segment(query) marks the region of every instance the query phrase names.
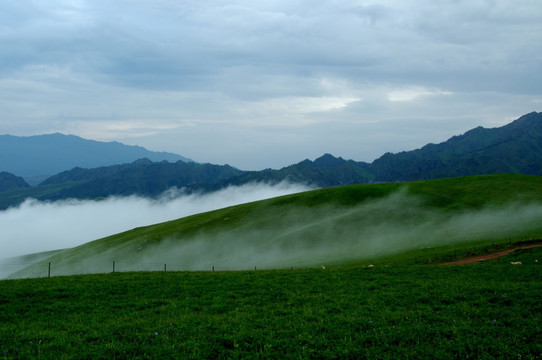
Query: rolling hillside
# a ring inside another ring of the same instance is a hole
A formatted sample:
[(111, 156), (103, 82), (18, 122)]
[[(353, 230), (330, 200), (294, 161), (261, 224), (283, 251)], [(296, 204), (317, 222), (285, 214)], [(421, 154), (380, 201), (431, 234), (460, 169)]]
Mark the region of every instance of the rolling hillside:
[(63, 251), (21, 271), (13, 276), (43, 276), (48, 262), (52, 263), (55, 275), (76, 273), (109, 272), (114, 261), (117, 271), (138, 270), (160, 270), (167, 264), (168, 269), (187, 270), (217, 269), (226, 270), (260, 268), (300, 267), (365, 261), (418, 249), (443, 247), (452, 244), (481, 244), (505, 242), (542, 237), (542, 177), (518, 175), (488, 175), (394, 184), (356, 185), (323, 189), (235, 206), (151, 226), (138, 228)]

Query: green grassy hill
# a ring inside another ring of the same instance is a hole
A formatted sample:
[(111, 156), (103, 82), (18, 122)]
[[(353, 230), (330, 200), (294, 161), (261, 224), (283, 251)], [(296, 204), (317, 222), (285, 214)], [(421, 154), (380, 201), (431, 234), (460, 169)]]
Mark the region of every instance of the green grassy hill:
[[(542, 316), (540, 264), (542, 247), (520, 250), (499, 259), (465, 265), (427, 266), (427, 258), (437, 252), (459, 255), (542, 237), (542, 176), (493, 175), (398, 184), (361, 185), (318, 190), (236, 206), (125, 232), (53, 254), (18, 275), (46, 276), (48, 263), (52, 263), (52, 274), (101, 271), (109, 274), (0, 281), (0, 359), (106, 359), (117, 358), (242, 359), (415, 359), (426, 358), (453, 359), (539, 359), (542, 354)], [(158, 260), (169, 260), (166, 270), (177, 268), (210, 270), (214, 264), (216, 271), (165, 271)], [(110, 273), (113, 259), (118, 270), (143, 269), (163, 271)], [(254, 271), (255, 262), (285, 269)], [(290, 267), (326, 264), (326, 268), (289, 269)], [(244, 268), (252, 271), (218, 271)], [(509, 265), (520, 260), (522, 266)]]
[(316, 190), (227, 208), (150, 226), (138, 228), (59, 252), (16, 273), (13, 277), (47, 276), (50, 262), (52, 275), (104, 272), (141, 270), (210, 270), (235, 270), (275, 268), (292, 268), (369, 262), (388, 257), (395, 262), (409, 262), (421, 255), (443, 251), (447, 252), (531, 239), (542, 238), (542, 177), (518, 175), (488, 175), (413, 182), (346, 186)]

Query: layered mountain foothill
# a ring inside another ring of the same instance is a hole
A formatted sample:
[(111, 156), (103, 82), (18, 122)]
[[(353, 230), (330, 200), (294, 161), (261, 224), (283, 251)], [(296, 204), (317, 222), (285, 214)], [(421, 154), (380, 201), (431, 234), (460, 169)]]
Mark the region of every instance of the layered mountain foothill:
[(188, 191), (208, 188), (221, 181), (240, 175), (242, 171), (227, 165), (222, 165), (188, 163), (181, 161), (170, 163), (166, 161), (156, 163), (146, 159), (141, 159), (130, 164), (118, 165), (89, 169), (77, 168), (52, 176), (37, 186), (17, 189), (0, 193), (0, 208), (5, 208), (22, 202), (27, 198), (52, 201), (70, 198), (83, 199), (98, 199), (110, 196), (124, 196), (135, 195), (149, 197), (155, 197), (172, 188), (184, 188)]
[(28, 188), (29, 186), (25, 181), (24, 179), (13, 174), (6, 172), (0, 172), (0, 192), (7, 191), (15, 189), (24, 188)]
[[(82, 165), (60, 173), (47, 179), (37, 186), (27, 188), (21, 187), (0, 189), (0, 209), (19, 204), (29, 197), (41, 200), (56, 200), (68, 198), (90, 199), (106, 197), (112, 195), (120, 196), (135, 195), (155, 197), (172, 187), (183, 188), (188, 192), (195, 191), (205, 192), (218, 190), (230, 186), (259, 182), (274, 184), (282, 182), (299, 183), (321, 188), (354, 184), (424, 180), (473, 175), (508, 173), (531, 175), (542, 175), (542, 113), (532, 112), (503, 127), (489, 129), (478, 127), (439, 144), (429, 144), (419, 149), (392, 154), (388, 153), (370, 163), (347, 160), (327, 154), (313, 161), (308, 159), (278, 170), (270, 169), (259, 171), (243, 171), (227, 165), (197, 164), (181, 160), (173, 163), (167, 161), (153, 162), (152, 158), (141, 159), (127, 164), (87, 168)], [(60, 140), (65, 137), (57, 133)]]
[(228, 165), (198, 164), (179, 161), (175, 163), (161, 162), (155, 163), (147, 159), (142, 159), (130, 164), (113, 166), (87, 170), (78, 168), (54, 176), (43, 182), (42, 186), (65, 184), (72, 184), (47, 198), (53, 200), (69, 197), (78, 198), (86, 198), (105, 197), (111, 195), (119, 196), (136, 195), (154, 197), (173, 187), (180, 188), (189, 188), (193, 190), (210, 186), (224, 180), (240, 175), (243, 172)]
[(244, 173), (238, 177), (227, 180), (220, 185), (224, 186), (229, 185), (241, 185), (246, 183), (255, 182), (278, 183), (285, 181), (296, 183), (301, 183), (318, 187), (326, 187), (346, 185), (361, 183), (369, 183), (373, 181), (373, 176), (370, 170), (370, 165), (366, 163), (353, 161), (335, 157), (330, 154), (326, 154), (313, 161), (307, 159), (299, 163), (277, 170), (268, 169), (260, 171), (252, 171)]
[(77, 167), (90, 168), (127, 163), (143, 158), (147, 158), (153, 161), (165, 161), (174, 162), (179, 161), (190, 162), (191, 160), (176, 154), (150, 151), (140, 146), (130, 146), (115, 142), (104, 142), (84, 139), (77, 136), (57, 133), (51, 134), (23, 137), (8, 135), (0, 135), (0, 171), (6, 171), (22, 177), (32, 185), (36, 185), (48, 177), (63, 171)]

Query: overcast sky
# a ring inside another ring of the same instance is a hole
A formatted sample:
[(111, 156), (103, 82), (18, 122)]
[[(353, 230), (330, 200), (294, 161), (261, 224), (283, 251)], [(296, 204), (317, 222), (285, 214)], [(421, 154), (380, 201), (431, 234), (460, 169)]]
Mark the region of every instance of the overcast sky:
[(168, 0), (2, 0), (0, 4), (0, 134), (29, 135), (59, 132), (91, 139), (141, 145), (151, 150), (174, 152), (200, 162), (227, 163), (245, 170), (282, 167), (308, 158), (313, 159), (327, 152), (350, 160), (371, 161), (385, 153), (412, 150), (429, 142), (438, 143), (477, 126), (494, 127), (503, 125), (530, 111), (542, 111), (542, 4), (541, 0), (343, 1), (270, 0), (266, 1)]

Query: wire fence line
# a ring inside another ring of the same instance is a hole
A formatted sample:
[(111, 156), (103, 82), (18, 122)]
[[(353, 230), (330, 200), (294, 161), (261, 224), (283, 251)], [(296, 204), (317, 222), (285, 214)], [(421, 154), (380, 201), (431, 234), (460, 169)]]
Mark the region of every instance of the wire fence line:
[[(56, 263), (52, 262), (26, 263), (0, 263), (0, 279), (21, 278), (39, 278), (57, 276), (108, 273), (123, 272), (152, 271), (207, 271), (211, 272), (218, 271), (228, 271), (232, 270), (243, 271), (255, 271), (264, 269), (263, 267), (253, 266), (242, 267), (220, 266), (211, 265), (192, 267), (188, 268), (180, 264), (174, 264), (151, 262), (139, 262), (135, 263), (127, 261), (112, 261), (108, 262), (80, 262), (74, 263), (60, 262)], [(295, 269), (291, 265), (290, 269)]]
[[(254, 271), (272, 268), (268, 266), (234, 266), (221, 264), (213, 265), (211, 261), (195, 266), (188, 266), (182, 264), (155, 262), (137, 262), (126, 260), (91, 261), (73, 262), (62, 261), (55, 263), (50, 261), (26, 262), (10, 262), (10, 260), (0, 261), (0, 279), (21, 278), (39, 278), (56, 276), (90, 274), (141, 271), (207, 271), (211, 272), (218, 271)], [(508, 249), (518, 249), (524, 246), (542, 243), (542, 239), (534, 239), (480, 247), (475, 245), (471, 248), (444, 252), (427, 253), (422, 255), (416, 255), (408, 261), (399, 261), (394, 264), (414, 264), (418, 265), (443, 263), (466, 258), (489, 254)], [(274, 269), (294, 269), (307, 268), (311, 266), (275, 266)], [(369, 264), (369, 260), (360, 259), (360, 265)], [(513, 251), (508, 255), (518, 257), (518, 251)], [(501, 261), (500, 257), (495, 259), (497, 263)], [(532, 252), (533, 248), (524, 250)], [(372, 264), (379, 263), (376, 259)], [(327, 266), (321, 265), (323, 270)], [(383, 260), (383, 264), (389, 263)]]

